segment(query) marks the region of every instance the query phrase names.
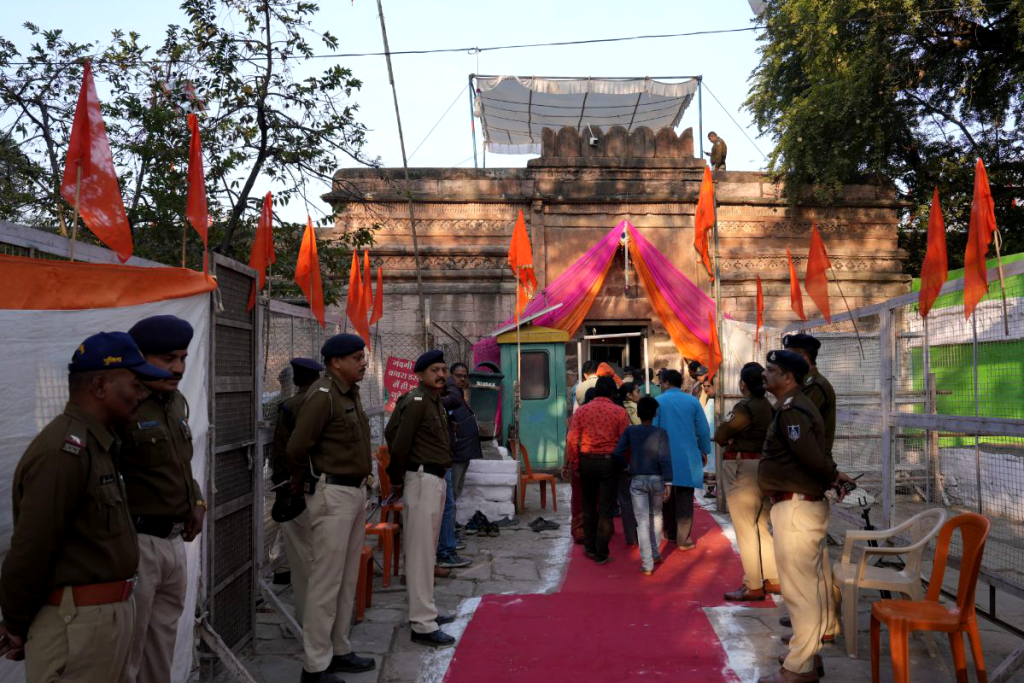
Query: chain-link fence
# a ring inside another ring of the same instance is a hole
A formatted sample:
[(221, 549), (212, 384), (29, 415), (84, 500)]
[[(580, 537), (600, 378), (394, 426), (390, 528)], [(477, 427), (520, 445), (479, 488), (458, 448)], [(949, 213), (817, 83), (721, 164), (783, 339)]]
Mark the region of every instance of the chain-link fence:
[(846, 505), (834, 506), (834, 513), (862, 526), (867, 518), (878, 528), (893, 527), (929, 507), (944, 506), (953, 514), (970, 511), (984, 514), (993, 522), (984, 557), (982, 579), (990, 585), (1024, 598), (1024, 274), (1024, 262), (1007, 265), (1003, 290), (995, 270), (989, 272), (990, 291), (968, 320), (964, 315), (963, 280), (948, 282), (926, 319), (919, 315), (917, 292), (888, 302), (833, 317), (831, 325), (820, 319), (799, 327), (823, 341), (816, 364), (835, 387), (837, 398), (837, 426), (833, 457), (844, 472), (861, 476), (857, 484), (870, 496), (864, 509)]

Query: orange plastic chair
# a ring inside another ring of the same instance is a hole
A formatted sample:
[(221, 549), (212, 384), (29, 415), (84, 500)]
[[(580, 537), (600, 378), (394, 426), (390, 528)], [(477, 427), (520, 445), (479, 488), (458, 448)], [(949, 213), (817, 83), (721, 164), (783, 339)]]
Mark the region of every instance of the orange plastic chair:
[(363, 620), (366, 608), (372, 606), (373, 570), (373, 552), (371, 547), (363, 546), (361, 554), (356, 595), (356, 606), (353, 617), (353, 623), (359, 623)]
[(550, 485), (552, 500), (553, 510), (557, 512), (557, 504), (556, 481), (555, 476), (551, 474), (534, 473), (532, 469), (528, 454), (523, 444), (519, 442), (518, 446), (525, 471), (519, 474), (519, 510), (525, 510), (526, 485), (530, 483), (538, 483), (540, 490), (540, 497), (542, 509), (546, 509), (546, 493), (545, 484)]
[(392, 560), (394, 567), (394, 573), (397, 577), (399, 570), (399, 560), (401, 553), (401, 539), (398, 525), (393, 523), (371, 523), (366, 523), (365, 532), (367, 536), (378, 536), (378, 544), (383, 543), (383, 551), (382, 566), (383, 572), (382, 587), (388, 587), (390, 583)]
[[(948, 520), (939, 532), (928, 592), (923, 601), (901, 600), (883, 600), (873, 603), (870, 628), (872, 675), (872, 683), (879, 683), (880, 624), (886, 624), (890, 633), (890, 644), (894, 683), (909, 683), (909, 632), (914, 631), (947, 632), (950, 641), (958, 683), (968, 683), (963, 633), (968, 634), (979, 683), (987, 683), (987, 679), (975, 609), (975, 592), (985, 544), (990, 528), (989, 519), (974, 513), (965, 513)], [(961, 533), (963, 548), (957, 592), (957, 605), (953, 608), (948, 608), (939, 602), (951, 539), (957, 528)]]
[[(391, 482), (386, 470), (390, 460), (390, 456), (388, 448), (385, 444), (379, 447), (376, 457), (378, 461), (378, 476), (382, 500), (387, 499), (391, 492)], [(400, 502), (380, 506), (380, 523), (386, 523), (391, 522), (391, 515), (394, 514), (394, 523), (400, 525), (401, 513), (405, 506)], [(397, 572), (397, 562), (396, 564), (396, 574)]]

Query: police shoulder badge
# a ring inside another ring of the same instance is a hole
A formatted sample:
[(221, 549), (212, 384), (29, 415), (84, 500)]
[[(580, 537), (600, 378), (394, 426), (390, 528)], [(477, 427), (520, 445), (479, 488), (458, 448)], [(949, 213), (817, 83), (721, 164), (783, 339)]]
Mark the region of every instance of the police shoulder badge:
[(814, 380), (813, 376), (807, 376), (805, 380), (805, 385), (809, 385), (813, 384)]
[(800, 437), (800, 425), (788, 425), (787, 428), (789, 437), (791, 441), (797, 441)]
[(735, 413), (731, 411), (726, 415), (725, 420), (726, 422), (730, 422), (733, 418), (734, 414)]
[(62, 449), (64, 451), (76, 455), (80, 454), (85, 445), (82, 439), (72, 433), (66, 436)]

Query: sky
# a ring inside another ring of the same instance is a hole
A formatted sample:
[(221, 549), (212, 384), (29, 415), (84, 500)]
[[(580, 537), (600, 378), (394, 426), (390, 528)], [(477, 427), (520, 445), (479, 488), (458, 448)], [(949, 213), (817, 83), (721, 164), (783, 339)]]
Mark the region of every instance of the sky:
[[(748, 113), (740, 108), (747, 94), (749, 74), (759, 64), (755, 30), (728, 34), (631, 41), (592, 45), (514, 49), (470, 54), (396, 55), (392, 58), (407, 152), (412, 167), (473, 167), (469, 98), (465, 90), (470, 73), (552, 76), (703, 76), (705, 85), (703, 103), (704, 131), (715, 130), (729, 145), (729, 170), (763, 170), (772, 140), (759, 137)], [(749, 27), (754, 17), (747, 0), (721, 0), (713, 5), (695, 0), (636, 0), (632, 2), (525, 0), (512, 4), (450, 0), (383, 0), (391, 50), (507, 45)], [(112, 29), (139, 31), (145, 44), (158, 45), (168, 24), (185, 22), (176, 0), (105, 0), (102, 13), (93, 5), (75, 0), (50, 0), (40, 5), (13, 2), (5, 8), (5, 28), (1, 35), (26, 48), (28, 35), (20, 26), (28, 20), (45, 28), (64, 28), (66, 37), (77, 42), (108, 41)], [(365, 153), (391, 167), (401, 167), (401, 155), (385, 58), (381, 57), (315, 59), (298, 66), (297, 74), (339, 63), (351, 68), (364, 85), (352, 98), (359, 105), (358, 120), (370, 128)], [(375, 0), (323, 0), (313, 26), (337, 36), (342, 53), (382, 51), (380, 23)], [(487, 167), (524, 166), (531, 156), (487, 154)], [(696, 98), (677, 130), (692, 126), (697, 135), (698, 114)], [(351, 158), (339, 158), (339, 167), (355, 165)], [(332, 53), (321, 43), (314, 47), (318, 54)]]

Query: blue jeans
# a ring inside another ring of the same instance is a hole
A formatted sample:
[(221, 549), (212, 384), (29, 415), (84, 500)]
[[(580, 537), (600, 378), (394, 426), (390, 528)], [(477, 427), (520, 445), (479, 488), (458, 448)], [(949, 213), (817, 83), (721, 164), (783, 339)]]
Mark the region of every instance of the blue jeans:
[(661, 560), (659, 548), (663, 527), (662, 508), (665, 485), (660, 475), (633, 475), (630, 484), (630, 494), (637, 523), (637, 534), (641, 557), (642, 569), (649, 571), (653, 570), (654, 560)]
[(444, 559), (456, 553), (455, 526), (455, 519), (456, 509), (454, 493), (452, 483), (452, 471), (448, 469), (445, 475), (446, 489), (444, 509), (439, 534), (436, 554), (438, 559)]

